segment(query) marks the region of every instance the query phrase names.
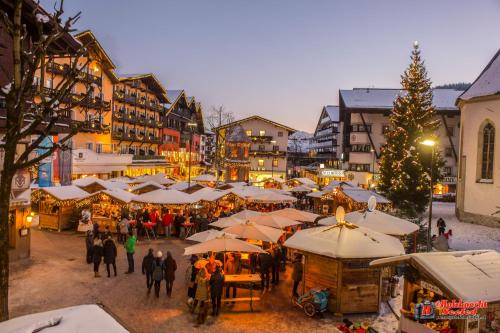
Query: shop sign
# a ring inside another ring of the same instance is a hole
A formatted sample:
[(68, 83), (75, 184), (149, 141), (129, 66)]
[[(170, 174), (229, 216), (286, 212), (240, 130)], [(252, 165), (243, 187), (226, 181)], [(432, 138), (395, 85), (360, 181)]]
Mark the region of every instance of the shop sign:
[(421, 284), (420, 284), (422, 288), (426, 289), (442, 296), (443, 296), (443, 293), (440, 288), (426, 281), (421, 280)]
[(12, 190), (14, 191), (18, 191), (28, 189), (30, 186), (31, 179), (29, 171), (25, 170), (24, 170), (16, 172), (13, 178), (12, 183)]
[(320, 169), (320, 171), (319, 175), (322, 177), (344, 177), (344, 170), (334, 169)]

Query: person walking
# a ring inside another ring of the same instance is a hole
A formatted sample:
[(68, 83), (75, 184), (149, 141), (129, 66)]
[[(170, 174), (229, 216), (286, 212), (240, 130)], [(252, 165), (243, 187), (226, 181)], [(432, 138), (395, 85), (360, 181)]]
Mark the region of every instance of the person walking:
[(86, 234), (85, 242), (86, 244), (86, 260), (87, 264), (89, 264), (93, 263), (93, 242), (94, 238), (91, 230), (88, 230)]
[(171, 252), (167, 250), (167, 255), (164, 261), (164, 276), (166, 283), (166, 292), (168, 297), (172, 297), (171, 296), (173, 285), (173, 283), (175, 279), (175, 273), (177, 269), (177, 265), (175, 260), (172, 256)]
[(185, 219), (181, 211), (178, 211), (174, 219), (174, 223), (175, 233), (176, 237), (181, 238), (181, 226), (185, 221)]
[(128, 265), (128, 271), (124, 273), (126, 274), (130, 274), (134, 272), (134, 256), (137, 238), (129, 232), (129, 235), (126, 241), (124, 246), (126, 250)]
[(210, 292), (212, 304), (212, 316), (218, 316), (221, 308), (221, 300), (224, 282), (224, 276), (222, 273), (221, 267), (217, 265), (215, 272), (211, 275), (210, 280)]
[(279, 274), (281, 266), (281, 251), (277, 245), (273, 250), (272, 255), (272, 279), (271, 283), (275, 285), (278, 285), (279, 281)]
[(165, 233), (165, 237), (171, 237), (172, 226), (174, 218), (173, 213), (172, 215), (168, 209), (167, 209), (163, 215), (162, 218), (162, 224), (164, 228)]
[(197, 274), (196, 278), (196, 282), (197, 286), (196, 291), (194, 303), (190, 311), (194, 312), (196, 308), (199, 302), (200, 307), (197, 318), (196, 327), (204, 323), (207, 315), (207, 309), (206, 304), (209, 298), (209, 282), (210, 276), (205, 267), (202, 267)]
[(117, 249), (115, 244), (110, 234), (109, 234), (105, 240), (104, 239), (103, 248), (104, 263), (106, 264), (107, 276), (109, 279), (110, 275), (110, 265), (112, 265), (114, 273), (114, 276), (117, 276), (116, 261), (117, 253)]
[[(233, 253), (228, 253), (226, 261), (225, 274), (230, 275), (240, 274), (240, 268), (239, 261), (237, 261)], [(232, 296), (232, 297), (236, 299), (237, 291), (236, 285), (232, 284), (232, 287), (230, 284), (226, 284), (225, 297), (225, 298), (229, 298), (230, 296), (230, 291), (231, 287), (233, 289)]]
[(154, 259), (153, 264), (152, 271), (152, 275), (154, 283), (155, 294), (158, 299), (159, 297), (160, 289), (161, 287), (161, 283), (164, 277), (164, 270), (163, 255), (161, 251), (157, 251), (156, 256)]
[(293, 286), (293, 291), (292, 296), (298, 298), (299, 296), (297, 290), (300, 283), (302, 279), (303, 271), (302, 257), (301, 254), (296, 254), (294, 260), (292, 264), (293, 268), (292, 274)]
[(101, 239), (97, 236), (95, 236), (93, 242), (93, 253), (94, 273), (96, 278), (100, 277), (99, 272), (99, 267), (102, 259), (103, 253), (103, 244)]
[(150, 293), (153, 283), (153, 272), (154, 256), (154, 252), (152, 248), (150, 248), (147, 255), (143, 257), (142, 266), (142, 274), (146, 276), (146, 280), (147, 284), (148, 294)]
[(437, 224), (439, 236), (444, 234), (446, 229), (446, 224), (443, 218), (440, 217), (437, 222)]
[(259, 254), (260, 267), (261, 285), (262, 291), (264, 291), (264, 287), (268, 290), (269, 290), (270, 282), (270, 271), (272, 264), (273, 260), (271, 255), (268, 252)]
[(119, 224), (119, 237), (118, 242), (122, 244), (124, 244), (126, 241), (127, 236), (129, 232), (129, 223), (128, 218), (124, 215), (123, 215)]
[(192, 255), (190, 259), (190, 266), (186, 272), (186, 280), (188, 283), (188, 300), (194, 300), (196, 293), (197, 286), (196, 282), (196, 278), (199, 270), (194, 264), (198, 261), (198, 257), (196, 255)]

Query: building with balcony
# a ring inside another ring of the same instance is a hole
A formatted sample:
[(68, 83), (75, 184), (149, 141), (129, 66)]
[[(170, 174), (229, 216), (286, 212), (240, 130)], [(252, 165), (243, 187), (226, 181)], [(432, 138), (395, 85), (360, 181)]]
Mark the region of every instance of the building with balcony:
[(315, 130), (313, 138), (312, 137), (310, 145), (311, 155), (319, 162), (329, 167), (342, 168), (342, 132), (341, 134), (342, 128), (340, 120), (339, 107), (337, 106), (328, 105), (323, 107), (322, 111)]
[[(347, 164), (347, 171), (346, 175), (349, 180), (355, 180), (361, 185), (366, 187), (376, 183), (381, 148), (385, 143), (384, 133), (390, 129), (389, 117), (395, 100), (399, 94), (405, 92), (398, 89), (357, 88), (350, 90), (339, 90), (339, 112), (343, 135), (341, 148), (344, 155), (344, 160)], [(438, 148), (441, 152), (446, 164), (443, 170), (444, 181), (435, 187), (435, 194), (444, 194), (450, 192), (455, 192), (456, 184), (460, 114), (459, 109), (455, 105), (455, 100), (463, 92), (455, 89), (433, 89), (433, 104), (437, 113), (436, 117), (440, 122), (441, 126), (438, 132)]]
[(499, 201), (500, 195), (500, 135), (496, 132), (500, 125), (500, 49), (483, 71), (470, 87), (458, 98), (457, 103), (460, 109), (460, 132), (459, 167), (456, 206), (456, 212), (459, 219), (463, 221), (496, 227), (500, 227)]
[(235, 126), (239, 125), (244, 129), (245, 133), (251, 141), (249, 153), (250, 170), (249, 173), (249, 181), (256, 183), (272, 177), (276, 177), (286, 179), (287, 175), (287, 156), (288, 136), (296, 131), (294, 129), (259, 116), (252, 116), (228, 124), (215, 129), (217, 137), (216, 137), (218, 148), (219, 146), (217, 159), (223, 160), (226, 158), (225, 154), (226, 136), (231, 133), (231, 129)]

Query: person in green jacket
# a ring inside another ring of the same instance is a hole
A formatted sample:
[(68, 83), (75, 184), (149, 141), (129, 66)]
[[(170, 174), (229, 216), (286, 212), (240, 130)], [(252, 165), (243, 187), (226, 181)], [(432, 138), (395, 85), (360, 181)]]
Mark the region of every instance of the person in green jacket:
[(128, 271), (124, 274), (129, 274), (134, 272), (134, 256), (136, 244), (136, 236), (135, 236), (131, 233), (129, 233), (129, 235), (124, 245), (125, 249), (126, 249), (128, 265)]

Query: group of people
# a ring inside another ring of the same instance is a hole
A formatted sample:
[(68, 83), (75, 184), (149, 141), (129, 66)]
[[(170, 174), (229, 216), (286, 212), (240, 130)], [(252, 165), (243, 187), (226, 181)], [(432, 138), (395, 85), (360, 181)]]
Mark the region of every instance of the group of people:
[(148, 295), (149, 295), (154, 284), (155, 297), (160, 298), (161, 281), (165, 280), (166, 286), (166, 295), (171, 298), (173, 286), (175, 278), (175, 273), (177, 269), (177, 264), (170, 251), (167, 251), (166, 257), (164, 259), (162, 251), (158, 251), (154, 255), (154, 250), (150, 248), (147, 255), (143, 258), (142, 265), (142, 274), (146, 276), (146, 283)]

